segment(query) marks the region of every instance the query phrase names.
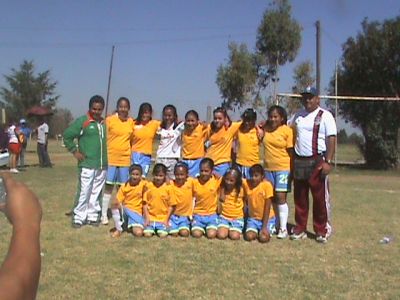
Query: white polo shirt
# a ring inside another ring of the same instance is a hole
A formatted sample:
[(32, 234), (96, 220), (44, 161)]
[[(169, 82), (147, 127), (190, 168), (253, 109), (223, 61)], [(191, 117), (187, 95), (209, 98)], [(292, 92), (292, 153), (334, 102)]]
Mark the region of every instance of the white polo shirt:
[(46, 134), (48, 134), (49, 130), (49, 126), (45, 123), (44, 123), (38, 127), (38, 131), (37, 142), (40, 144), (45, 144), (46, 142)]
[[(329, 111), (319, 107), (312, 112), (308, 112), (304, 109), (296, 113), (293, 117), (288, 123), (295, 129), (296, 136), (295, 145), (294, 149), (296, 154), (300, 156), (304, 156), (308, 157), (313, 155), (312, 146), (314, 124), (319, 122), (319, 127), (317, 143), (318, 143), (318, 152), (319, 154), (326, 151), (327, 146), (326, 145), (327, 137), (332, 136), (337, 136), (337, 131), (336, 124), (333, 115)], [(323, 112), (320, 118), (316, 118), (318, 113), (321, 109)]]

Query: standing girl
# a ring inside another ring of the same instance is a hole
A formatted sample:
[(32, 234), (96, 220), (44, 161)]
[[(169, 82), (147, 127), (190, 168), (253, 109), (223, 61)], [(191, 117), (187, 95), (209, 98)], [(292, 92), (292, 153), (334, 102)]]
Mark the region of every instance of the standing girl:
[(172, 196), (176, 205), (174, 213), (170, 219), (170, 225), (169, 234), (173, 236), (177, 236), (188, 237), (190, 234), (190, 221), (192, 217), (193, 211), (193, 178), (188, 178), (188, 166), (182, 162), (178, 162), (174, 168), (175, 180), (171, 186), (172, 192)]
[(237, 132), (242, 122), (231, 122), (227, 114), (225, 109), (218, 107), (213, 112), (214, 121), (209, 125), (207, 137), (210, 145), (207, 150), (206, 157), (211, 158), (215, 163), (214, 170), (218, 175), (223, 176), (230, 166), (232, 160), (231, 155), (233, 139)]
[(141, 165), (143, 172), (143, 177), (146, 177), (151, 165), (151, 158), (153, 147), (153, 143), (155, 135), (159, 127), (161, 122), (157, 120), (152, 120), (152, 107), (150, 103), (142, 103), (139, 108), (137, 119), (135, 120), (133, 133), (131, 163)]
[(200, 174), (198, 178), (193, 181), (193, 195), (195, 200), (193, 221), (192, 222), (192, 236), (198, 238), (199, 238), (205, 235), (210, 239), (215, 238), (217, 233), (218, 218), (217, 214), (218, 192), (218, 188), (220, 184), (220, 180), (213, 175), (214, 162), (209, 158), (204, 158), (200, 163)]
[(242, 186), (242, 179), (240, 171), (235, 168), (230, 168), (223, 177), (220, 187), (220, 194), (218, 211), (220, 214), (218, 221), (218, 226), (217, 237), (220, 239), (225, 239), (228, 237), (233, 240), (239, 240), (244, 226), (244, 190)]
[(171, 196), (171, 186), (166, 184), (167, 167), (162, 164), (156, 164), (153, 169), (153, 181), (147, 184), (147, 190), (144, 196), (144, 205), (143, 209), (145, 218), (144, 223), (145, 227), (144, 232), (144, 237), (150, 237), (156, 234), (160, 237), (166, 237), (168, 234), (169, 220), (175, 208), (176, 204)]
[(128, 181), (119, 188), (116, 198), (118, 202), (112, 205), (112, 214), (114, 221), (116, 230), (111, 233), (112, 237), (119, 237), (123, 231), (119, 208), (122, 206), (123, 212), (128, 221), (127, 227), (132, 229), (132, 235), (139, 237), (143, 236), (144, 223), (143, 220), (143, 199), (146, 188), (146, 181), (142, 179), (142, 169), (140, 165), (134, 164), (130, 166), (129, 171), (130, 177)]
[(204, 144), (205, 140), (206, 130), (205, 126), (203, 124), (199, 124), (199, 117), (197, 112), (193, 110), (189, 110), (185, 116), (185, 128), (182, 134), (182, 161), (188, 165), (189, 172), (189, 176), (196, 178), (200, 173), (200, 163), (205, 154)]
[(175, 106), (168, 104), (163, 109), (162, 116), (162, 120), (160, 128), (157, 132), (159, 136), (160, 140), (159, 145), (157, 151), (157, 156), (156, 163), (161, 163), (167, 167), (167, 176), (172, 179), (174, 179), (174, 167), (178, 161), (180, 157), (181, 151), (181, 145), (180, 136), (184, 128), (184, 122), (178, 123), (178, 119), (177, 112)]
[(119, 186), (127, 182), (129, 178), (129, 169), (131, 157), (131, 143), (133, 136), (134, 121), (129, 117), (130, 101), (125, 97), (120, 97), (117, 102), (117, 112), (114, 114), (106, 118), (107, 153), (108, 157), (108, 164), (106, 182), (102, 203), (102, 207), (101, 224), (108, 225), (108, 218), (107, 213), (113, 189), (115, 185)]
[(268, 120), (264, 128), (265, 134), (263, 138), (264, 154), (264, 161), (266, 173), (266, 178), (273, 183), (275, 194), (275, 199), (278, 208), (280, 228), (277, 237), (283, 239), (288, 236), (287, 229), (287, 222), (289, 210), (287, 203), (287, 193), (291, 191), (291, 181), (290, 176), (292, 167), (293, 155), (293, 132), (291, 128), (286, 125), (287, 119), (286, 111), (281, 106), (273, 105), (268, 111)]
[(243, 178), (250, 178), (249, 174), (249, 170), (252, 165), (260, 163), (259, 149), (260, 139), (262, 138), (262, 134), (255, 125), (257, 117), (257, 114), (255, 110), (250, 108), (251, 109), (246, 109), (242, 115), (242, 123), (240, 127), (236, 137), (237, 145), (237, 150), (236, 163), (238, 167), (241, 172)]

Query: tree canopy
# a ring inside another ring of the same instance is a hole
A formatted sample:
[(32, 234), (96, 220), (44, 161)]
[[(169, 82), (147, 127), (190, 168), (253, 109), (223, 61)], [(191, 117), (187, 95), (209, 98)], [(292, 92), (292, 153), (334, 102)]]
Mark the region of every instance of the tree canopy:
[(245, 45), (238, 45), (234, 43), (229, 43), (229, 58), (227, 64), (218, 67), (216, 84), (218, 84), (223, 101), (223, 103), (227, 108), (240, 107), (247, 103), (254, 107), (259, 105), (261, 101), (261, 94), (270, 83), (279, 80), (277, 75), (278, 67), (294, 60), (301, 45), (301, 27), (298, 22), (291, 17), (291, 7), (288, 0), (275, 0), (265, 12), (262, 20), (258, 28), (257, 34), (256, 49), (255, 53), (250, 53)]
[(4, 75), (4, 76), (9, 87), (1, 87), (0, 92), (8, 114), (15, 118), (19, 118), (25, 115), (26, 111), (30, 108), (37, 105), (41, 105), (50, 107), (54, 107), (59, 96), (55, 94), (57, 83), (51, 79), (49, 70), (35, 74), (35, 67), (33, 61), (24, 60), (18, 69), (11, 68), (11, 75)]
[[(351, 37), (343, 44), (343, 53), (338, 73), (338, 93), (342, 95), (399, 97), (400, 89), (400, 57), (399, 53), (400, 37), (400, 17), (382, 22), (369, 22), (366, 18), (362, 23), (362, 29), (356, 37)], [(374, 168), (391, 168), (398, 164), (398, 152), (396, 148), (400, 123), (400, 101), (339, 101), (339, 113), (345, 118), (361, 128), (365, 141), (362, 148), (367, 165)], [(334, 80), (331, 80), (331, 88), (333, 91)]]

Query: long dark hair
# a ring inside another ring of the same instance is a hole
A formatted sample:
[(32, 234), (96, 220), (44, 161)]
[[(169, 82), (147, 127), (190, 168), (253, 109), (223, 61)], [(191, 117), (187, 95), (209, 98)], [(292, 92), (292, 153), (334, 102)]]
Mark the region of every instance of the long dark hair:
[[(146, 111), (150, 111), (151, 115), (153, 111), (152, 105), (149, 103), (145, 102), (141, 104), (139, 108), (138, 114), (136, 119), (136, 123), (137, 125), (141, 124), (144, 112)], [(150, 119), (151, 121), (151, 116)]]
[[(176, 128), (178, 124), (177, 122), (178, 118), (177, 111), (175, 106), (171, 104), (167, 104), (169, 105), (165, 105), (162, 111), (162, 113), (164, 116), (165, 111), (168, 109), (172, 110), (173, 116), (174, 114), (173, 129), (175, 129)], [(164, 129), (167, 129), (166, 126), (165, 122), (166, 121), (162, 120), (160, 127)], [(162, 117), (163, 120), (163, 116)]]
[(237, 196), (239, 195), (242, 187), (242, 175), (240, 171), (239, 171), (237, 167), (232, 167), (227, 170), (222, 179), (220, 186), (222, 189), (226, 191), (226, 185), (225, 181), (228, 174), (231, 174), (237, 178), (234, 188), (237, 194)]
[[(213, 117), (214, 117), (216, 113), (222, 113), (226, 119), (227, 117), (228, 119), (230, 124), (231, 122), (231, 121), (227, 113), (226, 109), (225, 109), (222, 107), (218, 107), (213, 110)], [(211, 129), (212, 133), (214, 133), (219, 129), (217, 129), (215, 124), (213, 120), (211, 123)]]

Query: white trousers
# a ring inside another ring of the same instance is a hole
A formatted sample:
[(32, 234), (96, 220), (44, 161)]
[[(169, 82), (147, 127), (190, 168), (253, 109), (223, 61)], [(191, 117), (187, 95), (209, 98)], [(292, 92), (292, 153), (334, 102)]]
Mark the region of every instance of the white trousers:
[(98, 221), (99, 214), (101, 210), (101, 204), (102, 190), (105, 183), (106, 177), (106, 170), (101, 169), (97, 169), (81, 168), (78, 181), (78, 188), (76, 196), (75, 206), (73, 211), (74, 213), (74, 222), (81, 224), (85, 223), (86, 221), (90, 221), (94, 222)]

